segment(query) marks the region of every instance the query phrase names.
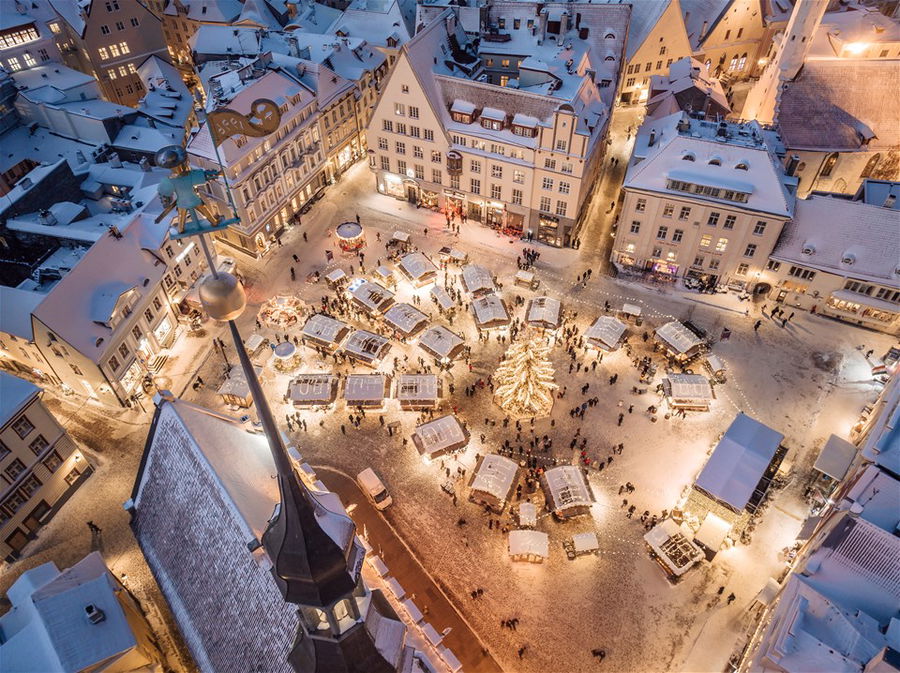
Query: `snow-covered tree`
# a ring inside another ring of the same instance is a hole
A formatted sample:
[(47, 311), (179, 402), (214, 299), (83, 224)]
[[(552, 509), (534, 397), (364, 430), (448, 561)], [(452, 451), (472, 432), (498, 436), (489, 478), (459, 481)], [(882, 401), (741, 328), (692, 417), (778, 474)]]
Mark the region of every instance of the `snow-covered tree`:
[(549, 346), (536, 336), (512, 343), (492, 378), (495, 385), (495, 400), (501, 408), (514, 415), (531, 416), (539, 416), (549, 414), (554, 400), (554, 392), (558, 387), (554, 380), (554, 368), (549, 359)]

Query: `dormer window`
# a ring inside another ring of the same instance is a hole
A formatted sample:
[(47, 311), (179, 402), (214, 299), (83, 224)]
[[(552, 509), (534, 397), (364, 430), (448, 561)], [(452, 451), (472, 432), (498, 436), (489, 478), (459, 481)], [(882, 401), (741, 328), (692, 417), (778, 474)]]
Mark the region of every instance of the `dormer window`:
[(695, 156), (691, 153), (687, 153), (681, 158), (683, 159), (681, 160), (694, 162), (695, 160)]
[(473, 119), (471, 114), (466, 114), (459, 112), (452, 112), (451, 115), (453, 120), (460, 123), (468, 124), (472, 123)]
[(505, 124), (506, 116), (505, 112), (492, 108), (486, 107), (482, 109), (480, 116), (480, 122), (482, 127), (487, 129), (496, 131), (503, 130)]
[(456, 99), (453, 103), (450, 110), (452, 119), (457, 122), (467, 124), (472, 123), (475, 115), (475, 105), (467, 101)]
[(537, 134), (537, 129), (513, 124), (511, 128), (512, 128), (512, 132), (516, 135), (526, 137), (535, 137)]
[(739, 162), (735, 167), (735, 169), (739, 170), (748, 171), (749, 169), (748, 163), (744, 162)]
[(503, 130), (503, 121), (482, 117), (481, 122), (481, 127), (492, 130)]
[(713, 158), (708, 161), (708, 165), (719, 166), (722, 164), (721, 159), (717, 158)]

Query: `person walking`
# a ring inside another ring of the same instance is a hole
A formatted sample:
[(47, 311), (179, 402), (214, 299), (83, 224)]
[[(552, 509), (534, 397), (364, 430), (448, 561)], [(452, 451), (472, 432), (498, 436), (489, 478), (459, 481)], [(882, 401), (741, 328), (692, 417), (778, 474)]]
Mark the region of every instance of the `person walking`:
[(736, 600), (736, 597), (734, 593), (730, 593), (727, 599), (727, 604), (729, 604), (729, 605)]
[(356, 213), (355, 217), (357, 225), (358, 224), (360, 224), (360, 217), (358, 213)]
[(754, 324), (754, 326), (753, 328), (755, 332), (758, 332), (759, 327), (761, 326), (762, 322), (761, 320), (757, 320)]
[(618, 421), (617, 425), (620, 426), (622, 425), (624, 419), (624, 415), (623, 413), (619, 413), (618, 417)]
[(102, 529), (98, 526), (91, 520), (87, 521), (87, 526), (92, 534), (94, 533), (98, 534), (98, 535), (102, 533)]

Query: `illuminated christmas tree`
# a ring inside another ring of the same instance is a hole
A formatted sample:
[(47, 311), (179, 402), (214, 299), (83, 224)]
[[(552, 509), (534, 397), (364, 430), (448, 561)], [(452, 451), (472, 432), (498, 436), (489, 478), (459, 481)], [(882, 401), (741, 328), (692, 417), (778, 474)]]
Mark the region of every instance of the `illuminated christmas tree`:
[(513, 343), (510, 347), (492, 378), (495, 384), (495, 400), (500, 407), (510, 414), (525, 416), (538, 416), (550, 414), (554, 399), (554, 392), (558, 387), (554, 380), (554, 369), (549, 359), (550, 347), (539, 338), (532, 337)]

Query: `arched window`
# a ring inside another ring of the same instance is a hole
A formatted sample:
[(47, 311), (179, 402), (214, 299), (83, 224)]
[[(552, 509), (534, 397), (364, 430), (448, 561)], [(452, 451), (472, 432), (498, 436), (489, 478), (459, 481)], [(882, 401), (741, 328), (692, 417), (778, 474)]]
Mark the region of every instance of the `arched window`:
[(718, 158), (713, 158), (708, 161), (708, 165), (719, 166), (721, 166), (722, 161)]
[(881, 153), (876, 153), (869, 159), (864, 168), (859, 178), (867, 178), (871, 177), (881, 159)]
[(844, 193), (847, 189), (847, 185), (846, 181), (842, 178), (838, 178), (833, 184), (832, 191), (839, 193)]
[(691, 153), (686, 153), (682, 158), (682, 160), (687, 161), (695, 161), (695, 156)]
[(835, 152), (828, 155), (825, 160), (822, 167), (820, 174), (821, 177), (828, 177), (831, 175), (835, 165), (838, 159), (838, 153)]
[(612, 33), (608, 33), (605, 35), (605, 39), (615, 39), (615, 35)]
[(736, 53), (732, 58), (729, 64), (729, 70), (733, 70), (737, 69), (738, 64), (739, 60), (739, 57)]
[(615, 57), (611, 55), (607, 56), (606, 56), (604, 60), (608, 62), (610, 61), (614, 61), (615, 59)]
[(734, 167), (738, 170), (742, 170), (746, 171), (750, 168), (746, 162), (740, 162)]

